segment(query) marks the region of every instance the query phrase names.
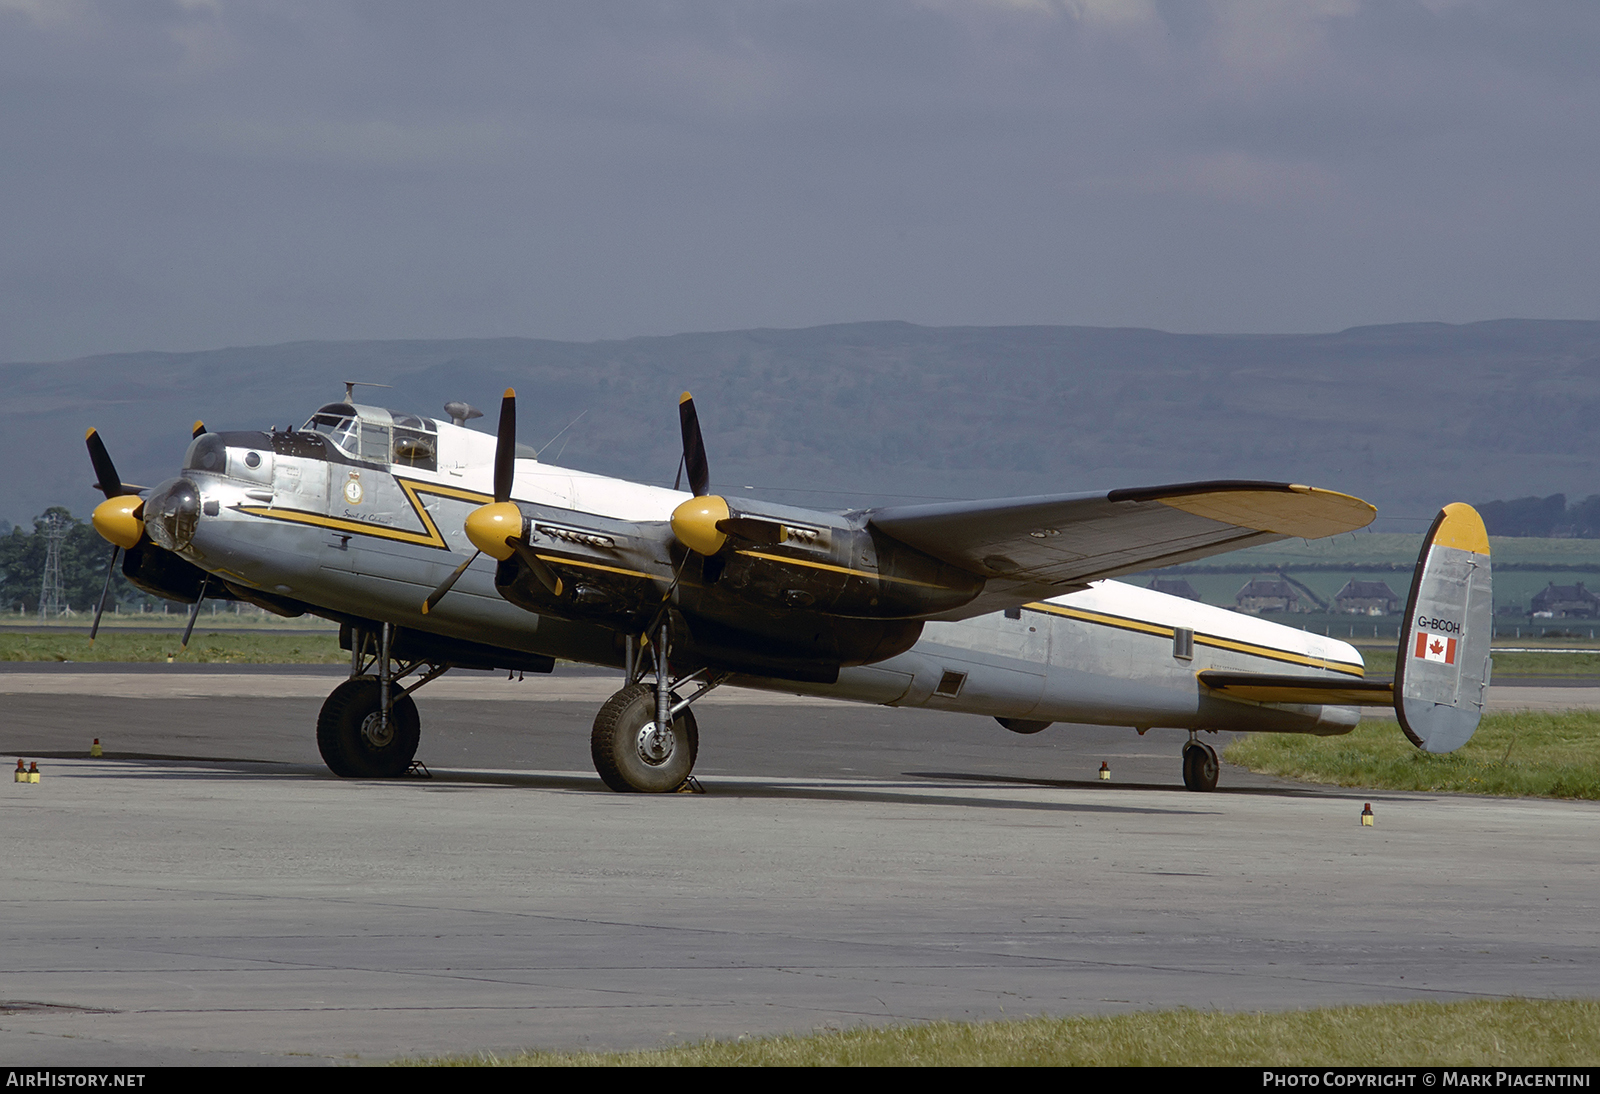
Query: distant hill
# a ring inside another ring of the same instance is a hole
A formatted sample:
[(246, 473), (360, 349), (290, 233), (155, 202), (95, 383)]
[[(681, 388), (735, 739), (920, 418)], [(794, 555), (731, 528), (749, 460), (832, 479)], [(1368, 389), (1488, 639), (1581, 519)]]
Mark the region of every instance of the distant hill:
[(843, 508), (899, 498), (1029, 494), (1211, 478), (1289, 479), (1356, 493), (1380, 506), (1380, 530), (1420, 531), (1441, 502), (1563, 492), (1578, 498), (1600, 491), (1593, 427), (1600, 414), (1600, 322), (1507, 320), (1466, 325), (1414, 324), (1358, 328), (1326, 335), (1180, 335), (1150, 330), (1071, 327), (931, 328), (888, 322), (570, 343), (524, 339), (303, 343), (185, 353), (134, 352), (65, 362), (1, 364), (0, 455), (10, 472), (0, 487), (0, 518), (24, 525), (51, 503), (85, 514), (98, 499), (81, 439), (88, 425), (102, 430), (125, 479), (150, 484), (174, 472), (196, 417), (219, 429), (300, 425), (319, 404), (340, 397), (345, 378), (394, 385), (363, 393), (364, 400), (440, 417), (445, 400), (465, 399), (492, 415), (503, 387), (519, 389), (522, 439), (539, 446), (582, 413), (584, 417), (544, 454), (552, 462), (649, 481), (670, 482), (679, 456), (675, 398), (685, 388), (697, 394), (716, 488), (733, 493), (748, 485), (783, 500)]
[(1552, 537), (1594, 539), (1600, 538), (1600, 495), (1592, 495), (1569, 506), (1563, 493), (1543, 498), (1529, 497), (1512, 500), (1480, 503), (1478, 507), (1490, 535), (1513, 537)]

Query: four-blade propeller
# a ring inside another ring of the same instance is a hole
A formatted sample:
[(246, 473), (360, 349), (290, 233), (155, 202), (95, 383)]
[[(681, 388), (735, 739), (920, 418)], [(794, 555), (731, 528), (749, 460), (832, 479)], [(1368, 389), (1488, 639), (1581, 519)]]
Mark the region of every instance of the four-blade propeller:
[(143, 502), (138, 496), (142, 488), (123, 483), (104, 443), (95, 429), (91, 428), (86, 433), (86, 444), (97, 479), (96, 486), (107, 498), (92, 512), (91, 523), (98, 533), (113, 545), (102, 594), (97, 603), (90, 635), (91, 643), (97, 635), (116, 565), (122, 550), (136, 546), (144, 534), (142, 516)]
[(492, 502), (475, 510), (466, 517), (465, 532), (477, 551), (453, 571), (428, 597), (421, 608), (425, 615), (433, 610), (480, 554), (487, 554), (499, 561), (505, 561), (516, 555), (553, 596), (559, 596), (564, 588), (561, 580), (534, 551), (528, 541), (526, 523), (519, 508), (510, 499), (514, 476), (516, 413), (514, 389), (508, 388), (504, 394), (496, 440)]
[(686, 547), (704, 556), (713, 556), (723, 549), (730, 534), (757, 544), (782, 543), (786, 537), (785, 527), (779, 522), (741, 513), (733, 509), (724, 497), (709, 494), (709, 467), (697, 414), (691, 393), (685, 391), (679, 400), (680, 420), (684, 452), (683, 463), (694, 498), (679, 505), (672, 514), (670, 521), (674, 534)]

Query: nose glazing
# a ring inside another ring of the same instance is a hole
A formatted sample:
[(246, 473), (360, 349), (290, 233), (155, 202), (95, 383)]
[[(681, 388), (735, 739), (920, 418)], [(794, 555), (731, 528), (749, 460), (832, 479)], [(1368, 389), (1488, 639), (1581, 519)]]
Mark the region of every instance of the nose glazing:
[(146, 500), (144, 508), (145, 526), (150, 539), (161, 547), (173, 551), (185, 550), (191, 544), (197, 527), (201, 506), (198, 488), (191, 480), (177, 477), (160, 484)]

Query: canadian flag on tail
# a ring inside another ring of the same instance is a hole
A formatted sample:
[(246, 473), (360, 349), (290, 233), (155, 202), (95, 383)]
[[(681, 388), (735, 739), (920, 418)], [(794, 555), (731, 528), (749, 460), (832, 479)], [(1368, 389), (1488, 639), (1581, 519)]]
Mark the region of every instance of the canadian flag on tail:
[(1426, 661), (1437, 662), (1454, 665), (1456, 660), (1457, 639), (1419, 632), (1416, 635), (1415, 657)]

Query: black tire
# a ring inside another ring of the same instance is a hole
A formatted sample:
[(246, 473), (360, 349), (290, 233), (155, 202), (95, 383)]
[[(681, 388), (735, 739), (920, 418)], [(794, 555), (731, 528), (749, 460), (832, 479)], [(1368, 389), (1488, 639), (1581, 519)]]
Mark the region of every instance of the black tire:
[(1219, 770), (1219, 761), (1216, 753), (1210, 746), (1196, 742), (1185, 743), (1182, 756), (1184, 786), (1191, 791), (1206, 792), (1214, 790), (1218, 782)]
[(332, 692), (321, 708), (317, 725), (318, 748), (329, 769), (338, 776), (348, 778), (390, 778), (405, 774), (409, 770), (420, 741), (420, 718), (411, 696), (404, 696), (394, 703), (389, 720), (388, 739), (376, 739), (381, 701), (381, 685), (375, 677), (363, 676), (346, 681)]
[(1203, 755), (1201, 760), (1197, 763), (1197, 772), (1199, 776), (1199, 789), (1206, 792), (1213, 791), (1217, 787), (1220, 771), (1220, 765), (1218, 755), (1210, 745), (1200, 745)]
[(658, 760), (645, 757), (641, 750), (640, 738), (644, 730), (655, 722), (656, 695), (654, 685), (637, 684), (623, 689), (612, 696), (596, 715), (591, 738), (591, 753), (597, 772), (608, 787), (619, 792), (667, 793), (679, 790), (692, 772), (698, 749), (698, 729), (692, 710), (684, 710), (674, 721), (666, 754)]

